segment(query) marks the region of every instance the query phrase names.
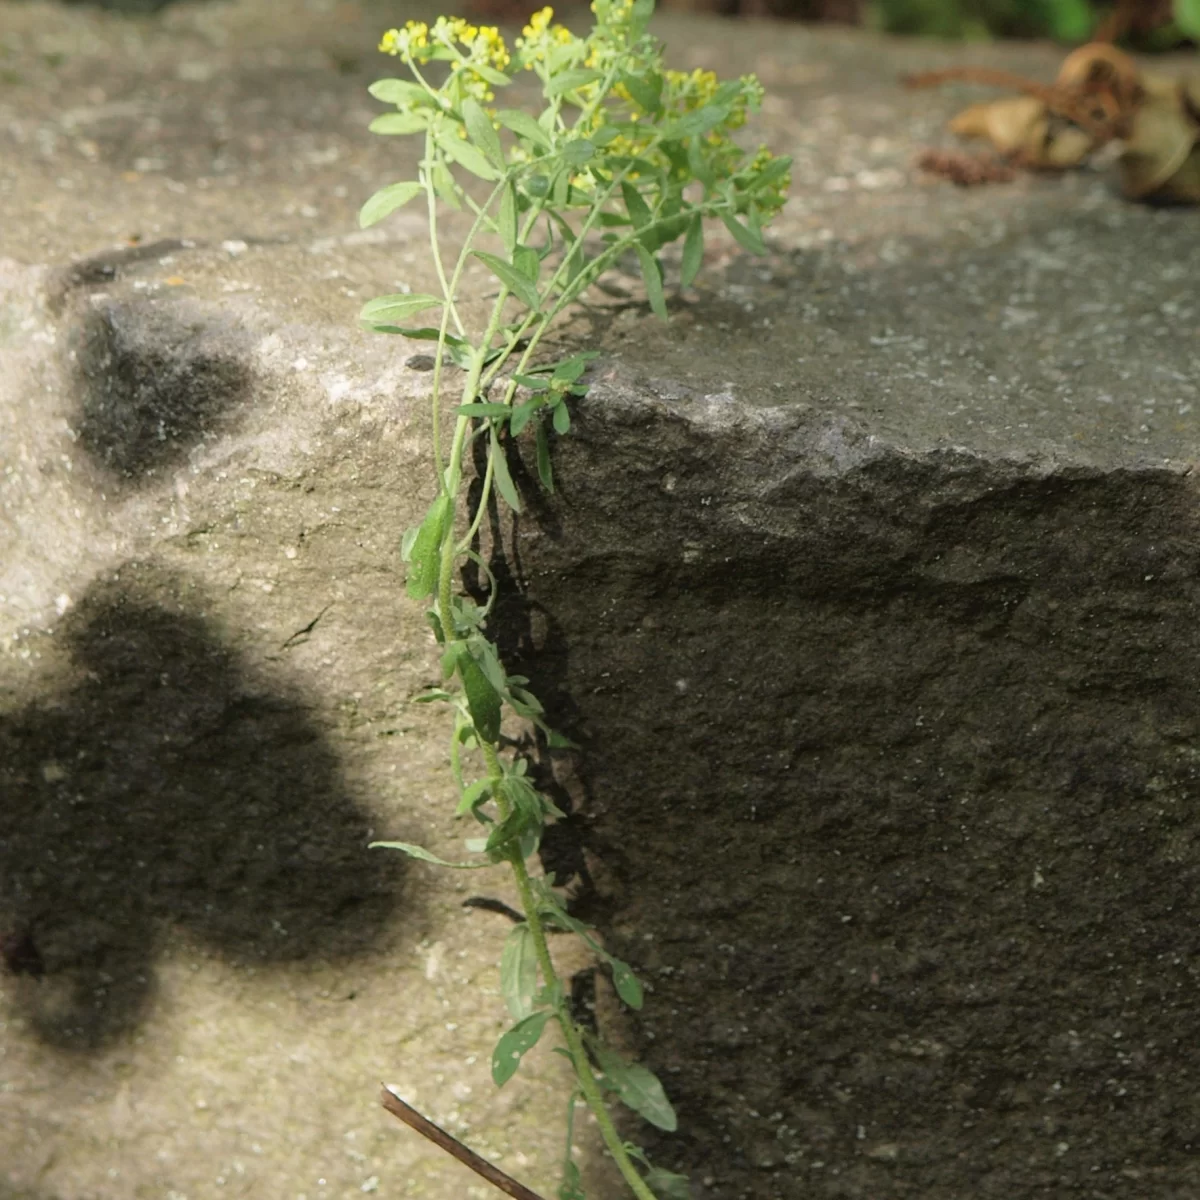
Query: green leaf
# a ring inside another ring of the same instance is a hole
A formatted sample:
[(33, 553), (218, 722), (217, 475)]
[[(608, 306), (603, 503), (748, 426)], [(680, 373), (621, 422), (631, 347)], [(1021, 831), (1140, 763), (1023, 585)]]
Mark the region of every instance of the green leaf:
[(469, 654), (460, 654), (457, 663), (458, 672), (462, 682), (473, 724), (480, 737), (487, 742), (494, 744), (499, 739), (502, 711), (500, 695), (484, 673), (478, 662)]
[(677, 1129), (677, 1117), (660, 1083), (653, 1073), (642, 1065), (629, 1062), (610, 1048), (597, 1040), (592, 1040), (590, 1044), (596, 1059), (607, 1080), (623, 1103), (656, 1127), (671, 1133)]
[(563, 160), (572, 167), (579, 167), (590, 161), (596, 154), (596, 144), (587, 138), (578, 138), (567, 142), (562, 149)]
[(581, 1175), (578, 1167), (572, 1160), (568, 1159), (563, 1163), (563, 1177), (557, 1192), (557, 1200), (586, 1200), (586, 1194), (583, 1189)]
[(635, 229), (641, 229), (652, 222), (652, 214), (644, 199), (634, 185), (627, 181), (622, 181), (621, 188), (626, 208)]
[(471, 404), (457, 406), (455, 410), (456, 415), (486, 418), (493, 418), (508, 419), (513, 411), (509, 406), (502, 403), (486, 402), (478, 402)]
[(515, 297), (535, 312), (539, 310), (540, 300), (536, 287), (525, 275), (511, 264), (496, 256), (482, 251), (475, 250), (470, 253), (481, 260)]
[(485, 180), (492, 181), (501, 178), (502, 172), (493, 167), (486, 157), (469, 142), (458, 135), (459, 125), (449, 125), (435, 129), (434, 140), (445, 155), (474, 175)]
[(475, 147), (482, 152), (486, 159), (502, 173), (506, 170), (506, 162), (499, 138), (490, 119), (476, 100), (469, 96), (463, 100), (462, 107), (463, 118), (470, 140)]
[(367, 228), (407, 203), (424, 190), (421, 183), (410, 181), (391, 184), (374, 193), (363, 205), (359, 214), (359, 223), (361, 228)]
[(552, 421), (555, 431), (560, 435), (564, 435), (568, 433), (570, 428), (570, 416), (566, 403), (561, 401), (554, 407), (552, 415)]
[(740, 246), (751, 254), (760, 255), (765, 255), (767, 250), (760, 236), (739, 222), (731, 215), (727, 213), (722, 213), (721, 218), (726, 227)]
[(614, 985), (620, 997), (631, 1009), (640, 1010), (643, 1004), (644, 998), (642, 986), (630, 967), (624, 961), (608, 955), (608, 959), (612, 972)]
[[(750, 191), (756, 192), (768, 185), (776, 182), (786, 176), (791, 169), (792, 159), (786, 156), (781, 156), (774, 159), (753, 176), (748, 186)], [(1200, 5), (1200, 0), (1195, 1)]]
[(570, 92), (602, 78), (600, 72), (588, 69), (579, 68), (558, 73), (548, 80), (544, 89), (545, 97), (550, 98)]
[(429, 127), (429, 113), (422, 110), (405, 112), (388, 113), (375, 117), (367, 127), (370, 132), (389, 135), (402, 135), (423, 131)]
[(515, 187), (511, 180), (504, 184), (497, 222), (498, 228), (507, 254), (511, 257), (518, 240), (518, 209)]
[(553, 177), (551, 188), (551, 204), (560, 209), (567, 205), (571, 189), (569, 169), (562, 169)]
[(543, 486), (548, 492), (553, 493), (554, 489), (552, 470), (547, 436), (544, 422), (539, 422), (536, 428), (536, 460), (539, 477)]
[(708, 132), (727, 118), (731, 111), (729, 105), (715, 104), (710, 102), (662, 128), (661, 135), (664, 139), (673, 140), (697, 136)]
[(460, 189), (457, 185), (452, 174), (443, 162), (437, 161), (434, 165), (432, 171), (432, 179), (435, 193), (443, 202), (456, 209), (461, 209)]
[(423, 87), (414, 82), (392, 78), (377, 80), (367, 88), (370, 95), (381, 101), (398, 105), (410, 105), (414, 104), (428, 106), (432, 105), (432, 99)]
[(521, 110), (501, 109), (495, 113), (495, 119), (519, 137), (533, 143), (548, 152), (552, 147), (551, 139), (533, 117)]
[(518, 405), (513, 406), (510, 424), (510, 430), (513, 436), (519, 435), (528, 423), (536, 410), (541, 406), (539, 400), (530, 400)]
[(521, 1059), (539, 1040), (546, 1023), (552, 1014), (546, 1010), (532, 1014), (518, 1022), (500, 1038), (493, 1052), (491, 1063), (493, 1079), (497, 1086), (502, 1086), (514, 1075), (520, 1064)]
[(696, 277), (702, 265), (704, 252), (703, 239), (703, 221), (698, 211), (692, 217), (689, 223), (683, 249), (680, 285), (685, 288), (690, 286)]
[(368, 325), (391, 324), (429, 308), (442, 306), (444, 301), (432, 295), (407, 293), (408, 294), (394, 294), (377, 297), (367, 302), (360, 311), (359, 320)]
[(537, 986), (537, 958), (533, 938), (528, 925), (523, 922), (514, 926), (506, 939), (502, 953), (500, 971), (502, 996), (511, 1015), (515, 1020), (521, 1020), (530, 1015)]
[(471, 70), (479, 75), (485, 80), (495, 86), (508, 86), (512, 81), (511, 77), (485, 64), (479, 63), (472, 63)]
[[(469, 343), (465, 339), (448, 332), (445, 336), (446, 354), (456, 366), (466, 370), (472, 365), (472, 355)], [(374, 331), (399, 334), (415, 340), (438, 341), (441, 337), (440, 329), (433, 327), (410, 327), (376, 326)]]
[(483, 779), (474, 782), (464, 789), (454, 815), (459, 816), (472, 812), (491, 798), (491, 779)]
[(656, 259), (639, 241), (634, 247), (637, 253), (651, 308), (655, 315), (664, 320), (669, 319), (663, 290), (661, 269)]
[(652, 115), (657, 114), (661, 109), (661, 95), (663, 84), (663, 77), (657, 73), (644, 76), (622, 74), (620, 81), (641, 109)]
[(575, 354), (553, 366), (552, 380), (556, 383), (574, 383), (583, 375), (589, 364), (600, 356), (599, 351), (583, 351)]
[(500, 444), (493, 427), (491, 434), (491, 442), (489, 450), (493, 467), (494, 477), (499, 493), (514, 512), (520, 513), (522, 509), (520, 498), (511, 476), (503, 448)]
[(368, 848), (387, 848), (399, 850), (411, 857), (426, 861), (439, 866), (457, 869), (480, 869), (494, 865), (490, 861), (481, 863), (454, 863), (442, 859), (422, 847), (408, 843), (396, 841), (376, 841), (369, 843)]
[(527, 178), (525, 182), (525, 188), (529, 195), (536, 199), (543, 199), (549, 194), (550, 186), (550, 179), (545, 174), (537, 174)]
[(433, 502), (411, 546), (406, 584), (407, 595), (414, 599), (422, 599), (432, 593), (437, 583), (440, 563), (440, 549), (452, 518), (453, 510), (450, 497), (443, 492)]
[(686, 1176), (671, 1172), (659, 1167), (651, 1167), (645, 1176), (645, 1181), (655, 1195), (663, 1200), (691, 1200), (690, 1182)]
[(537, 250), (531, 247), (518, 245), (514, 250), (512, 257), (513, 266), (531, 283), (536, 285), (540, 274), (541, 264), (541, 258)]

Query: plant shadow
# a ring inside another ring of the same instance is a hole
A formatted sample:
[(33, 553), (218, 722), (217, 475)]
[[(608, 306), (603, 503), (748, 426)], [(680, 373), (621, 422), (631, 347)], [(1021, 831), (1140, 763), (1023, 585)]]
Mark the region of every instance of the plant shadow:
[(0, 964), (13, 979), (16, 1001), (38, 1038), (61, 1049), (95, 1052), (135, 1029), (148, 1013), (154, 997), (155, 960), (171, 927), (182, 927), (227, 959), (252, 965), (365, 954), (378, 942), (396, 908), (402, 881), (394, 861), (368, 852), (369, 817), (344, 780), (337, 755), (302, 699), (252, 672), (202, 612), (191, 581), (150, 564), (127, 563), (112, 578), (94, 583), (57, 631), (68, 649), (73, 675), (67, 686), (0, 717)]

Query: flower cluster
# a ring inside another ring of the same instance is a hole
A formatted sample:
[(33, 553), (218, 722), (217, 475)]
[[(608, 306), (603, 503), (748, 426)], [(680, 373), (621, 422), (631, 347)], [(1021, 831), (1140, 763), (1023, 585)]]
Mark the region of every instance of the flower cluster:
[(548, 64), (552, 59), (562, 58), (562, 51), (555, 48), (584, 45), (562, 24), (551, 24), (554, 15), (552, 7), (545, 7), (532, 15), (515, 44), (519, 51), (522, 66), (528, 70), (534, 70), (537, 63)]
[(378, 48), (381, 52), (413, 59), (417, 61), (425, 61), (427, 57), (429, 28), (426, 23), (410, 19), (403, 29), (390, 29), (383, 35)]
[(385, 33), (379, 45), (380, 51), (403, 57), (413, 66), (437, 59), (450, 61), (459, 100), (468, 95), (482, 102), (495, 99), (488, 83), (500, 82), (497, 76), (511, 63), (511, 55), (498, 29), (492, 26), (476, 26), (459, 17), (439, 17), (431, 28), (421, 21), (411, 20), (401, 29), (392, 29)]

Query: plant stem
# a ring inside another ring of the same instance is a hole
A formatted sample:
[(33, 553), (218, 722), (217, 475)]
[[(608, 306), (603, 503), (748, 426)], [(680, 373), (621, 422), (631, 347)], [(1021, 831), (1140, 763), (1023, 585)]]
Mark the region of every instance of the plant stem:
[[(637, 1200), (657, 1200), (637, 1171), (613, 1122), (588, 1058), (579, 1029), (564, 1005), (559, 1007), (557, 1016), (581, 1090), (598, 1123), (605, 1144)], [(517, 854), (510, 861), (521, 904), (532, 939), (544, 982), (549, 989), (559, 979), (549, 952), (544, 928), (525, 861)], [(489, 776), (498, 786), (503, 774), (496, 747), (485, 741), (480, 742)], [(508, 815), (508, 805), (495, 785), (492, 794), (496, 797), (501, 819)]]

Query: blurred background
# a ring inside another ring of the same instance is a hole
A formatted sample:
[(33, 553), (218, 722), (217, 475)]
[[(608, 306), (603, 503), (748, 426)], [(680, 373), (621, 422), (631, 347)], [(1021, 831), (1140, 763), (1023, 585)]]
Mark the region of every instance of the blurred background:
[[(861, 26), (893, 33), (961, 40), (983, 40), (999, 38), (1048, 39), (1075, 44), (1093, 39), (1113, 41), (1139, 52), (1171, 50), (1200, 45), (1200, 0), (1088, 0), (658, 0), (662, 8), (716, 12), (733, 17), (760, 17)], [(518, 20), (540, 5), (534, 0), (468, 0), (456, 7), (468, 15), (502, 21)], [(65, 4), (85, 4), (132, 13), (150, 13), (168, 6), (173, 0), (61, 0)], [(561, 15), (586, 5), (570, 0), (556, 6)], [(285, 0), (280, 0), (281, 15), (292, 6)], [(402, 16), (404, 3), (393, 6)]]

